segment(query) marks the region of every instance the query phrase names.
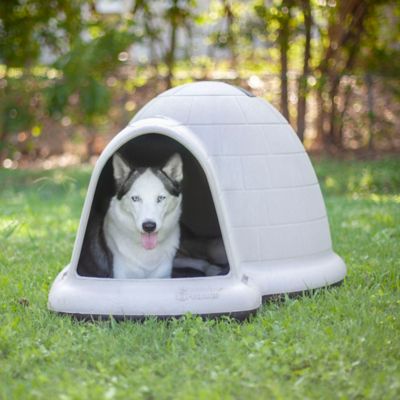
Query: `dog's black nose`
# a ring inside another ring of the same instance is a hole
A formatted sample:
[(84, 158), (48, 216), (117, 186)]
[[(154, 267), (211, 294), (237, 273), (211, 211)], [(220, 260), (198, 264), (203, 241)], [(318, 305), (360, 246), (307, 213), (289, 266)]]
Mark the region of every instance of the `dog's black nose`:
[(142, 227), (145, 232), (150, 233), (154, 231), (155, 231), (156, 227), (156, 223), (152, 221), (145, 221), (144, 223), (143, 221)]

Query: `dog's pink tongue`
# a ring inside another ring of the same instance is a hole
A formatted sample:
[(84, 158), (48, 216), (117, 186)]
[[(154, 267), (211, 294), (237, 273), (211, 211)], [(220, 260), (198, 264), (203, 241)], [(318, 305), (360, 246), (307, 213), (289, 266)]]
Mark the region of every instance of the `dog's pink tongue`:
[(141, 238), (142, 246), (146, 249), (148, 250), (153, 249), (156, 247), (157, 243), (157, 233), (153, 233), (155, 232), (151, 233), (142, 233)]

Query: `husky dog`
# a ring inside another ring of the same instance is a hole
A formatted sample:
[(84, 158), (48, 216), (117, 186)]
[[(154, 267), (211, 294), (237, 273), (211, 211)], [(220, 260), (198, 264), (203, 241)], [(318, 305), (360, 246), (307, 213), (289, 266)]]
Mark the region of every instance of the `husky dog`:
[(114, 278), (166, 278), (171, 277), (173, 259), (179, 246), (180, 236), (179, 222), (182, 202), (181, 185), (183, 177), (182, 160), (179, 154), (175, 153), (161, 169), (153, 168), (131, 168), (118, 154), (114, 154), (112, 162), (117, 191), (116, 195), (112, 198), (104, 219), (103, 230), (106, 243), (112, 253)]

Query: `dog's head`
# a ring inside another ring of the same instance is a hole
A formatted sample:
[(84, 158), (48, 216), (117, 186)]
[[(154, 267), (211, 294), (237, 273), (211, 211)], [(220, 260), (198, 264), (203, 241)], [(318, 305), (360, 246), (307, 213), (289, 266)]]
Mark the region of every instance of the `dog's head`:
[(182, 196), (181, 191), (181, 185), (183, 177), (182, 160), (179, 154), (175, 153), (162, 168), (131, 168), (117, 153), (113, 157), (114, 178), (117, 185), (116, 206), (125, 223), (131, 223), (141, 235), (142, 246), (147, 249), (156, 248), (158, 240), (168, 234), (178, 223), (180, 217)]

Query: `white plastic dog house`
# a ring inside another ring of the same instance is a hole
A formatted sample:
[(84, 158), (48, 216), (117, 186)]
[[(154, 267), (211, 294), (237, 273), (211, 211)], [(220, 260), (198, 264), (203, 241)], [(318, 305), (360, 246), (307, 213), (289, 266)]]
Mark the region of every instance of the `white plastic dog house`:
[[(127, 126), (108, 145), (98, 160), (92, 175), (70, 264), (59, 275), (52, 286), (49, 297), (49, 308), (54, 311), (82, 316), (144, 317), (149, 315), (162, 316), (177, 316), (188, 312), (203, 315), (229, 314), (241, 317), (257, 309), (264, 298), (280, 294), (301, 292), (340, 283), (344, 278), (347, 269), (341, 258), (333, 252), (325, 207), (318, 182), (309, 158), (297, 136), (286, 120), (268, 103), (238, 88), (219, 82), (199, 82), (176, 87), (158, 96), (143, 108)], [(103, 193), (109, 191), (110, 159), (117, 150), (129, 157), (138, 158), (151, 164), (158, 157), (177, 150), (183, 154), (187, 187), (183, 194), (184, 207), (182, 219), (196, 234), (208, 237), (222, 237), (229, 263), (229, 273), (220, 276), (173, 279), (122, 280), (109, 278), (81, 276), (77, 273), (85, 237), (90, 246), (90, 231), (88, 221)]]

